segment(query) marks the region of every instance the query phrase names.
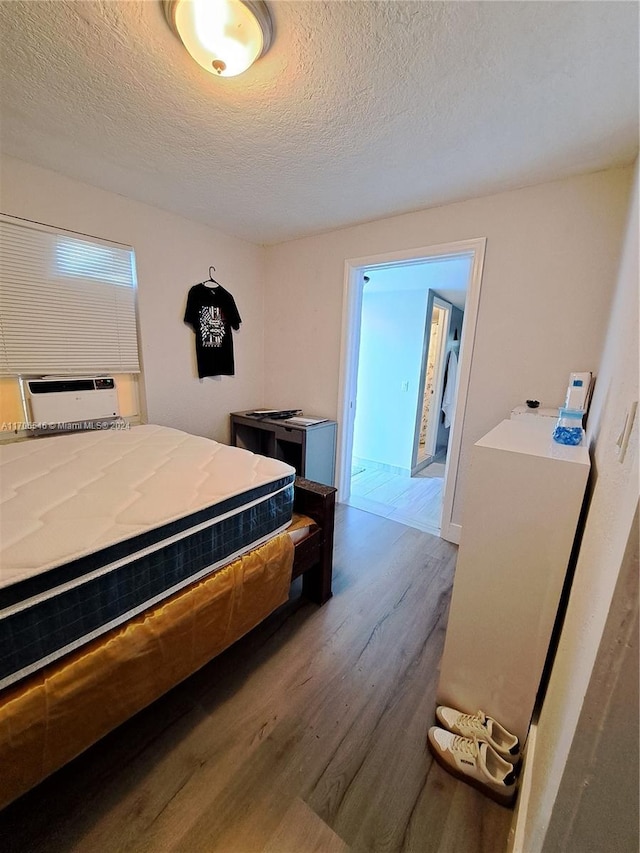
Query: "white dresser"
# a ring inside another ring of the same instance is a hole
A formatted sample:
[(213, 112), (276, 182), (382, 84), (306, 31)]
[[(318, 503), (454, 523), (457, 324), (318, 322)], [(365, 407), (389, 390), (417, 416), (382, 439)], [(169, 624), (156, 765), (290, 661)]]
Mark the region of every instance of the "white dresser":
[(554, 442), (551, 436), (554, 423), (550, 417), (532, 421), (505, 420), (474, 445), (464, 501), (461, 538), (437, 696), (438, 702), (471, 714), (481, 709), (525, 741), (540, 681), (569, 560), (590, 467), (588, 452), (585, 447), (565, 447)]

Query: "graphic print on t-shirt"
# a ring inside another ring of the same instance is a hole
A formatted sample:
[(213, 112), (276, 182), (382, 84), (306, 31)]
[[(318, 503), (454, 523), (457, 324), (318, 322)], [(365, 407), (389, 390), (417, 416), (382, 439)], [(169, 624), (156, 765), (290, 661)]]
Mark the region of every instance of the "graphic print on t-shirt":
[(202, 347), (221, 347), (225, 333), (225, 328), (221, 313), (220, 308), (216, 306), (202, 306), (200, 309), (200, 330)]

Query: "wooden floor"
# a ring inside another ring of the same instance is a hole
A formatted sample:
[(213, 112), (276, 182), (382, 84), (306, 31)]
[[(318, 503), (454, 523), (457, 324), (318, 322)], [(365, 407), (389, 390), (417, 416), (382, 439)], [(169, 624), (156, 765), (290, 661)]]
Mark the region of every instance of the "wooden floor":
[(439, 461), (424, 469), (414, 477), (405, 476), (380, 469), (363, 467), (356, 468), (351, 480), (351, 490), (348, 502), (351, 506), (404, 524), (434, 535), (439, 535), (442, 509), (444, 477), (444, 463)]
[(0, 850), (106, 853), (113, 851), (260, 853), (392, 853), (396, 851), (471, 853), (503, 853), (512, 814), (452, 777), (433, 762), (425, 746), (427, 728), (432, 722), (438, 665), (442, 649), (455, 558), (456, 546), (411, 528), (341, 504), (337, 512), (334, 597), (321, 609), (295, 598), (236, 645), (0, 814)]

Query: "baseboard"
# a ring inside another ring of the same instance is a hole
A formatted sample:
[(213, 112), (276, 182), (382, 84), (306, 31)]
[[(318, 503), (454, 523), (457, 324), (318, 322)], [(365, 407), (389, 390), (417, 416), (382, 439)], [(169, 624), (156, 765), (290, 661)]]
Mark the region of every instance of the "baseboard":
[(410, 477), (411, 473), (410, 469), (379, 462), (354, 456), (352, 459), (352, 467), (363, 467), (370, 470), (378, 470), (403, 476)]
[(413, 477), (422, 470), (430, 465), (433, 461), (435, 457), (433, 456), (428, 456), (423, 460), (417, 463), (411, 470), (411, 476)]
[(460, 524), (450, 523), (441, 527), (440, 537), (454, 544), (460, 545), (462, 527)]

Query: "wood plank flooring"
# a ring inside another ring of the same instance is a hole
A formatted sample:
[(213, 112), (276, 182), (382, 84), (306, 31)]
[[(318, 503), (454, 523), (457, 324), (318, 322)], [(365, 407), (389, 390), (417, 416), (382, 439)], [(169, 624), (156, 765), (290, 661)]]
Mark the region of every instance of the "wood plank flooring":
[(0, 814), (0, 849), (14, 853), (29, 851), (96, 853), (134, 852), (239, 853), (500, 853), (505, 850), (512, 814), (456, 780), (435, 764), (426, 748), (426, 732), (433, 719), (437, 671), (442, 650), (456, 551), (455, 546), (415, 529), (340, 504), (337, 511), (334, 597), (321, 609), (294, 597), (277, 613), (211, 663)]
[(439, 535), (442, 509), (444, 477), (444, 464), (439, 461), (426, 468), (415, 477), (405, 476), (374, 468), (359, 468), (351, 480), (351, 491), (348, 503), (354, 507), (404, 524), (434, 535)]

